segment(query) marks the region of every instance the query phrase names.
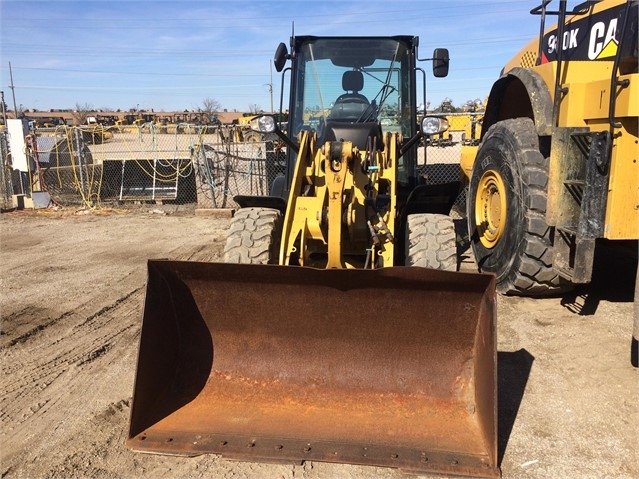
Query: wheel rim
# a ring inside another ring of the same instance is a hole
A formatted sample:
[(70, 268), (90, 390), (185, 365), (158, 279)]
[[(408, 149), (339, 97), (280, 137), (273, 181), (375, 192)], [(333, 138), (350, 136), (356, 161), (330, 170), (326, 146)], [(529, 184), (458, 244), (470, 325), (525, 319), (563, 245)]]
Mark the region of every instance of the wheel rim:
[(475, 201), (475, 222), (479, 234), (479, 238), (483, 246), (490, 249), (495, 247), (503, 234), (505, 227), (507, 207), (506, 200), (506, 192), (501, 175), (497, 171), (489, 170), (484, 173), (479, 181)]
[(245, 141), (248, 142), (257, 142), (261, 141), (261, 135), (252, 131), (245, 135)]

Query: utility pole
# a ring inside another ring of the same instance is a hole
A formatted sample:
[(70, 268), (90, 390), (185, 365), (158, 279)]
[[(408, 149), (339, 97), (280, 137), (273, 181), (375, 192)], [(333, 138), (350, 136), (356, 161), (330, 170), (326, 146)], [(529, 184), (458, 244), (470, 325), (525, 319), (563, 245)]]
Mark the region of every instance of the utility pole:
[(270, 113), (274, 113), (273, 106), (273, 90), (272, 69), (272, 61), (269, 61), (270, 77), (270, 81), (268, 84), (264, 84), (265, 87), (266, 85), (269, 89), (270, 97)]
[(2, 113), (3, 125), (7, 126), (7, 119), (6, 104), (4, 98), (4, 91), (0, 91), (0, 108), (2, 109)]
[(10, 80), (11, 82), (10, 87), (12, 91), (13, 102), (14, 106), (14, 118), (18, 119), (18, 114), (15, 96), (14, 86), (12, 72), (11, 62), (9, 62), (9, 66)]
[(272, 66), (272, 60), (269, 60), (270, 78), (269, 88), (270, 94), (270, 109), (271, 113), (274, 113), (273, 106), (273, 87)]

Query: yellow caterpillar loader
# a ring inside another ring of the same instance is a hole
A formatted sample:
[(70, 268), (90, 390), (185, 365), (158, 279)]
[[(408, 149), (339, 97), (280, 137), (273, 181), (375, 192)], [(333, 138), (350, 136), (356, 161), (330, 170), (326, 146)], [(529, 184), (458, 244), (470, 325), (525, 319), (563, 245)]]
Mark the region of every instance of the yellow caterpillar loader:
[[(545, 1), (530, 12), (541, 17), (540, 36), (529, 43), (504, 67), (501, 77), (493, 84), (487, 103), (479, 147), (466, 147), (462, 154), (462, 167), (469, 178), (468, 217), (472, 247), (480, 270), (496, 274), (498, 292), (506, 294), (540, 296), (560, 292), (574, 285), (591, 282), (596, 245), (603, 240), (626, 241), (639, 239), (639, 170), (638, 151), (639, 81), (637, 56), (638, 2), (634, 0), (588, 1), (569, 11), (564, 0), (554, 9)], [(546, 17), (559, 17), (558, 24), (545, 30)]]
[[(251, 121), (257, 132), (279, 135), (288, 150), (286, 174), (275, 179), (269, 196), (235, 196), (240, 207), (230, 223), (222, 264), (150, 260), (137, 371), (127, 446), (137, 451), (186, 455), (210, 453), (248, 461), (288, 462), (309, 460), (387, 466), (411, 472), (430, 472), (497, 478), (497, 442), (495, 288), (493, 275), (457, 272), (454, 224), (448, 215), (461, 184), (427, 185), (417, 175), (418, 146), (422, 138), (446, 130), (445, 119), (427, 117), (417, 125), (417, 71), (425, 88), (425, 72), (417, 66), (418, 37), (296, 37), (278, 47), (274, 64), (283, 77), (290, 75), (290, 112), (285, 134), (272, 116), (259, 116)], [(447, 75), (448, 51), (436, 48), (432, 59), (434, 76)]]
[[(597, 246), (605, 242), (628, 246), (630, 260), (637, 261), (637, 242), (639, 235), (639, 83), (638, 57), (639, 1), (633, 0), (586, 1), (569, 11), (565, 0), (561, 0), (557, 10), (549, 8), (550, 0), (545, 0), (530, 12), (541, 17), (540, 35), (523, 48), (505, 67), (489, 93), (479, 147), (466, 147), (462, 153), (462, 168), (469, 178), (467, 213), (472, 247), (479, 270), (496, 274), (498, 292), (505, 294), (539, 296), (554, 294), (591, 281)], [(633, 366), (638, 366), (639, 316), (635, 316), (631, 358)], [(557, 24), (545, 31), (545, 19), (558, 16)]]

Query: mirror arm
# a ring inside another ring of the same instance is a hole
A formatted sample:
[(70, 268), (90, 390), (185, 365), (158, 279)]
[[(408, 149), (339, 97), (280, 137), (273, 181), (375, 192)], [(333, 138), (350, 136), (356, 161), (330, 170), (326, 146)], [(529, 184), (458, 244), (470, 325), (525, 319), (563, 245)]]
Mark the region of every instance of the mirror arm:
[(298, 153), (300, 148), (300, 145), (295, 142), (291, 139), (278, 128), (277, 127), (274, 133), (289, 147), (296, 153)]
[(400, 148), (399, 154), (400, 158), (403, 155), (419, 141), (425, 135), (420, 131), (418, 131), (413, 137)]
[[(282, 113), (283, 104), (283, 96), (285, 83), (284, 81), (286, 72), (290, 71), (292, 67), (287, 67), (282, 70), (281, 76), (282, 76), (281, 80), (280, 101), (279, 110), (280, 116), (283, 112)], [(289, 114), (290, 116), (290, 111)]]

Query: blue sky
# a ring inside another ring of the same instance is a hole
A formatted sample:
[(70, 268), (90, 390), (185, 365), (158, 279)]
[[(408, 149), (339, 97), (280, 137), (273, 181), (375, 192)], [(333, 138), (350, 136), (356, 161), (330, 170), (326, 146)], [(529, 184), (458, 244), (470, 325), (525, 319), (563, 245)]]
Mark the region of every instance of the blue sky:
[[(0, 0), (0, 82), (8, 107), (13, 110), (9, 73), (11, 61), (17, 105), (27, 109), (73, 108), (77, 104), (88, 104), (97, 109), (153, 109), (157, 112), (201, 108), (204, 98), (214, 98), (227, 110), (248, 111), (254, 104), (265, 110), (270, 110), (270, 61), (279, 42), (288, 44), (292, 26), (298, 35), (416, 35), (420, 37), (420, 57), (429, 57), (436, 46), (450, 49), (450, 75), (442, 80), (428, 76), (427, 101), (437, 106), (446, 96), (459, 106), (467, 100), (485, 97), (504, 64), (539, 32), (539, 17), (528, 14), (541, 0), (360, 1), (285, 1), (255, 2), (247, 0), (233, 1), (153, 0), (65, 1)], [(273, 69), (272, 78), (274, 105), (279, 105), (281, 78)]]

